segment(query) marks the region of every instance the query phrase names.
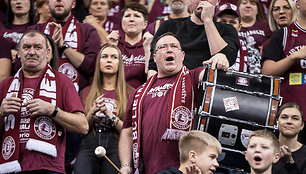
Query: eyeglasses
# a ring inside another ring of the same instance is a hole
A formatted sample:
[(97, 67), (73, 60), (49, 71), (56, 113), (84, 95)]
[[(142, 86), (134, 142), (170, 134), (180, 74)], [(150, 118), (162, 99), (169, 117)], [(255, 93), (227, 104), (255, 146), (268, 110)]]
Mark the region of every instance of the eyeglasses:
[(287, 11), (291, 10), (291, 7), (287, 5), (282, 7), (277, 6), (273, 7), (272, 10), (272, 11), (276, 13), (280, 12), (281, 8), (283, 11)]
[(173, 49), (174, 50), (181, 50), (180, 46), (178, 45), (180, 44), (175, 43), (171, 43), (169, 44), (164, 44), (157, 47), (156, 51), (161, 50), (168, 50), (169, 48), (169, 47)]

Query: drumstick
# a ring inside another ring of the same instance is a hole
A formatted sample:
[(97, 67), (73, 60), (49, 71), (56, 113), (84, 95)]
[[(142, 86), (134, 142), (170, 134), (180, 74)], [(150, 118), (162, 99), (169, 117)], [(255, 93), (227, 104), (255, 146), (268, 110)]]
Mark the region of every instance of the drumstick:
[(95, 149), (95, 153), (97, 157), (105, 157), (112, 166), (121, 174), (123, 174), (117, 166), (106, 156), (106, 151), (104, 147), (100, 146), (99, 146)]

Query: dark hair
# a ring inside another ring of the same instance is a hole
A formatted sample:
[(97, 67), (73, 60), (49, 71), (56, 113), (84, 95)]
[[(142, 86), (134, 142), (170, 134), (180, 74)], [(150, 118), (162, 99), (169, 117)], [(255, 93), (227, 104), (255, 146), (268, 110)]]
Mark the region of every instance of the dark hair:
[(51, 49), (50, 51), (52, 51), (52, 57), (50, 61), (50, 65), (53, 69), (57, 71), (58, 69), (58, 50), (56, 44), (55, 44), (53, 39), (52, 38), (52, 37), (47, 34), (44, 34), (46, 37), (49, 43), (50, 43)]
[(143, 16), (145, 21), (149, 20), (148, 19), (148, 12), (145, 6), (135, 2), (130, 2), (132, 3), (128, 3), (122, 10), (121, 12), (121, 16), (122, 18), (124, 14), (127, 9), (131, 9), (135, 11), (137, 11), (141, 13), (142, 13)]
[(303, 112), (301, 108), (297, 103), (289, 102), (290, 103), (286, 103), (281, 106), (278, 111), (276, 118), (278, 119), (283, 110), (287, 108), (295, 108), (300, 112), (301, 116), (301, 120), (303, 120)]
[(164, 33), (158, 37), (155, 41), (152, 46), (153, 46), (154, 54), (156, 50), (156, 43), (162, 38), (166, 36), (172, 36), (178, 40), (181, 45), (180, 39), (176, 36), (176, 35), (171, 32), (168, 32)]
[[(8, 29), (9, 28), (12, 26), (14, 18), (14, 14), (12, 10), (11, 4), (11, 0), (8, 0), (7, 16), (7, 20), (6, 20), (5, 25)], [(29, 23), (27, 24), (31, 25), (34, 25), (35, 23), (35, 12), (33, 0), (29, 0), (30, 2), (29, 18)]]

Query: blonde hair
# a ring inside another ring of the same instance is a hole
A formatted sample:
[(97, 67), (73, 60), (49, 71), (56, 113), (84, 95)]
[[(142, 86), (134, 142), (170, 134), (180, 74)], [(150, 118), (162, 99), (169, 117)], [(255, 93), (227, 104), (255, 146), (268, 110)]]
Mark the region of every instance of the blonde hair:
[(200, 154), (202, 153), (204, 148), (208, 146), (212, 147), (216, 147), (218, 151), (218, 153), (221, 153), (222, 149), (220, 142), (214, 137), (208, 133), (206, 132), (195, 130), (193, 130), (181, 136), (179, 141), (180, 161), (182, 163), (186, 162), (188, 159), (188, 155), (190, 151), (195, 151), (195, 152)]
[(272, 145), (274, 149), (274, 152), (275, 154), (279, 152), (280, 150), (280, 145), (277, 138), (276, 137), (271, 131), (263, 129), (264, 130), (257, 130), (251, 133), (251, 134), (248, 140), (248, 146), (252, 137), (259, 137), (264, 138), (271, 141)]
[(126, 110), (126, 108), (128, 99), (127, 92), (128, 92), (132, 91), (132, 87), (131, 87), (127, 84), (125, 80), (124, 69), (124, 64), (122, 58), (122, 54), (120, 50), (117, 46), (113, 45), (106, 45), (100, 50), (97, 61), (93, 80), (91, 88), (89, 93), (86, 99), (85, 109), (85, 113), (87, 114), (92, 106), (95, 99), (102, 95), (103, 93), (103, 88), (104, 84), (103, 79), (103, 74), (100, 70), (100, 58), (102, 53), (105, 48), (113, 48), (117, 50), (119, 57), (118, 56), (119, 61), (119, 65), (117, 74), (116, 83), (116, 99), (118, 107), (117, 108), (117, 115), (122, 121)]
[[(278, 25), (274, 19), (273, 14), (273, 7), (275, 3), (278, 0), (272, 0), (270, 5), (268, 19), (270, 30), (273, 32), (279, 30), (281, 27)], [(291, 24), (297, 20), (297, 9), (293, 1), (291, 0), (286, 0), (288, 3), (292, 11), (291, 15), (291, 19), (289, 24)]]

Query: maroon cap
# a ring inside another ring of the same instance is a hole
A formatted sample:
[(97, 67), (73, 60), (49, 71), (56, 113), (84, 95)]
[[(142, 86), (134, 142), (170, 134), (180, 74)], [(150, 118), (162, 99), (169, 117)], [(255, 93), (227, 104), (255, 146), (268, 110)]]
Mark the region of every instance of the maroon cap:
[(220, 5), (216, 7), (215, 14), (215, 16), (219, 16), (221, 14), (233, 14), (237, 16), (238, 17), (240, 17), (240, 13), (238, 7), (235, 5), (230, 3), (226, 3), (221, 5)]

